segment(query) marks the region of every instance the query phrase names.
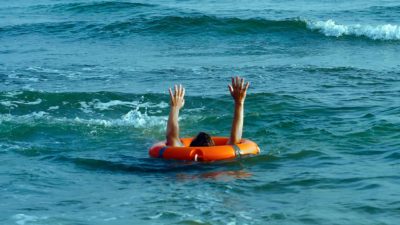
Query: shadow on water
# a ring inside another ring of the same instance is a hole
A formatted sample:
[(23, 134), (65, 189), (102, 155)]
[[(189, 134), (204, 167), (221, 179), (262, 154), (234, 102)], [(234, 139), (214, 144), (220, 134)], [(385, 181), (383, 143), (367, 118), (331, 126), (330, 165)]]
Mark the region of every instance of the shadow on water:
[[(252, 172), (249, 168), (253, 165), (261, 162), (270, 160), (269, 156), (261, 155), (252, 157), (248, 157), (240, 159), (220, 161), (216, 162), (204, 162), (182, 161), (168, 160), (148, 158), (126, 157), (118, 159), (99, 159), (87, 157), (61, 155), (43, 156), (40, 160), (49, 160), (58, 163), (67, 164), (71, 164), (77, 168), (90, 171), (97, 171), (103, 173), (121, 173), (138, 175), (153, 175), (157, 176), (161, 174), (167, 176), (173, 176), (179, 181), (200, 180), (204, 179), (220, 181), (229, 181), (239, 179), (248, 179), (253, 176)], [(276, 167), (277, 165), (272, 162), (271, 167)]]
[(253, 175), (249, 171), (243, 170), (230, 170), (226, 171), (222, 170), (224, 171), (216, 171), (206, 172), (198, 174), (194, 174), (178, 173), (177, 175), (177, 179), (181, 181), (190, 180), (202, 179), (206, 179), (224, 181), (228, 181), (236, 179), (244, 179), (249, 178)]
[(238, 159), (210, 162), (179, 161), (129, 156), (119, 157), (115, 159), (99, 159), (87, 157), (62, 155), (52, 156), (47, 156), (40, 158), (43, 160), (50, 160), (56, 162), (69, 163), (80, 169), (110, 173), (127, 173), (132, 174), (155, 175), (162, 174), (168, 176), (176, 176), (177, 180), (183, 181), (188, 180), (208, 179), (213, 180), (226, 181), (240, 179), (247, 179), (253, 177), (253, 171), (262, 170), (273, 170), (278, 168), (288, 160), (290, 161), (305, 160), (309, 158), (320, 157), (325, 156), (312, 151), (302, 151), (294, 154), (286, 154), (281, 156), (264, 154), (256, 156)]
[(17, 151), (15, 152), (28, 156), (39, 156), (39, 160), (50, 161), (65, 164), (71, 164), (80, 169), (92, 171), (99, 171), (112, 173), (151, 174), (176, 174), (180, 180), (191, 179), (206, 178), (217, 179), (221, 177), (244, 178), (251, 177), (251, 170), (256, 169), (268, 170), (278, 168), (289, 161), (302, 161), (311, 159), (315, 159), (321, 163), (327, 162), (337, 158), (324, 154), (323, 152), (311, 150), (303, 150), (295, 153), (280, 154), (270, 153), (249, 157), (245, 157), (238, 159), (210, 162), (205, 162), (183, 161), (158, 159), (145, 157), (139, 157), (122, 154), (123, 155), (116, 155), (111, 158), (101, 158), (89, 156), (70, 155), (51, 152), (47, 155), (37, 154), (37, 152), (29, 153)]
[[(216, 177), (223, 174), (227, 175), (240, 176), (245, 174), (236, 173), (236, 169), (243, 169), (244, 166), (242, 160), (233, 160), (217, 162), (204, 162), (182, 161), (169, 160), (146, 158), (141, 158), (129, 157), (129, 159), (112, 160), (98, 159), (82, 157), (67, 156), (47, 156), (42, 158), (42, 160), (48, 160), (65, 163), (65, 162), (70, 163), (80, 168), (88, 170), (94, 170), (114, 172), (139, 173), (161, 173), (165, 174), (174, 173), (194, 173), (198, 174), (206, 172), (202, 177)], [(213, 171), (217, 169), (220, 170), (222, 168), (228, 171)]]

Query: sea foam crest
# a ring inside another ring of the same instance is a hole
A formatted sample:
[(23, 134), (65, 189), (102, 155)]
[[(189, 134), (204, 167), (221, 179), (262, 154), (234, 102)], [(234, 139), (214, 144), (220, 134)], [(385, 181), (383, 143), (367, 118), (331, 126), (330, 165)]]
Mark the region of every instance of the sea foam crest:
[(163, 117), (149, 116), (146, 111), (145, 113), (141, 113), (138, 107), (136, 110), (132, 110), (130, 111), (126, 114), (122, 116), (122, 120), (125, 125), (125, 123), (133, 125), (136, 128), (162, 126), (166, 124), (166, 117)]
[(354, 24), (352, 25), (345, 25), (337, 24), (334, 20), (330, 20), (324, 21), (318, 21), (314, 22), (310, 21), (307, 22), (307, 27), (313, 30), (317, 30), (323, 33), (327, 36), (333, 36), (337, 37), (345, 35), (365, 36), (374, 40), (400, 40), (400, 26), (396, 25), (389, 24), (373, 26), (369, 25)]
[(135, 108), (124, 115), (122, 115), (120, 119), (111, 119), (107, 120), (103, 119), (82, 119), (78, 117), (74, 118), (74, 122), (95, 125), (99, 125), (107, 127), (116, 126), (132, 126), (136, 128), (156, 128), (154, 127), (164, 128), (166, 124), (167, 120), (167, 116), (148, 116), (147, 111), (143, 113), (140, 112), (139, 107)]
[(45, 122), (49, 124), (72, 124), (97, 125), (108, 127), (119, 126), (132, 126), (135, 128), (151, 128), (149, 129), (158, 128), (163, 129), (167, 122), (167, 116), (152, 116), (145, 112), (141, 113), (138, 106), (137, 108), (130, 111), (123, 115), (119, 118), (111, 119), (112, 118), (107, 119), (91, 118), (91, 119), (76, 117), (75, 118), (55, 117), (51, 116), (49, 113), (41, 111), (23, 115), (0, 114), (0, 126), (5, 122), (9, 122), (21, 124), (34, 124), (38, 122)]

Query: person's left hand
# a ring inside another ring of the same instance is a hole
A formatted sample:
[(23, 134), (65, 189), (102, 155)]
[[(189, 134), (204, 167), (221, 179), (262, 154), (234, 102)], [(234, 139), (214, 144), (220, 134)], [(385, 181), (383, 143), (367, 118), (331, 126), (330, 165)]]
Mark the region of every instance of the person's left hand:
[(175, 85), (174, 92), (174, 94), (171, 89), (170, 87), (169, 89), (170, 97), (170, 101), (171, 107), (175, 107), (178, 109), (182, 108), (184, 105), (184, 101), (185, 89), (181, 84), (179, 85)]

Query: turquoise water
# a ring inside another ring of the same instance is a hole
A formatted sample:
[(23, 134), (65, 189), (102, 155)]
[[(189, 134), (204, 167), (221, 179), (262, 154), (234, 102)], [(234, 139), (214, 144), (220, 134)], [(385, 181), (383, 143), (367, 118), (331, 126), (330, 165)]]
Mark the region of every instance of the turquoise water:
[[(28, 0), (0, 2), (0, 224), (269, 224), (400, 224), (400, 219), (400, 3), (396, 1), (254, 1), (120, 1)], [(168, 109), (168, 87), (180, 82), (186, 87), (187, 99), (180, 118), (182, 136), (194, 136), (199, 130), (226, 137), (230, 133), (233, 105), (227, 86), (231, 75), (242, 74), (251, 84), (246, 102), (244, 136), (257, 142), (262, 150), (259, 156), (233, 161), (210, 163), (179, 162), (148, 158), (148, 149), (153, 143), (164, 138)]]

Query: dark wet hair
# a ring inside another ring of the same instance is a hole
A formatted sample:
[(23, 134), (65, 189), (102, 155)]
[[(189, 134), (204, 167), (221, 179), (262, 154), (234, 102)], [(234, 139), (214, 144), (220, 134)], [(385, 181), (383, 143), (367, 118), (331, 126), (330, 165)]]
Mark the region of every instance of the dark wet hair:
[(210, 146), (215, 146), (215, 144), (210, 135), (204, 132), (199, 132), (195, 138), (192, 141), (190, 145), (190, 147)]

